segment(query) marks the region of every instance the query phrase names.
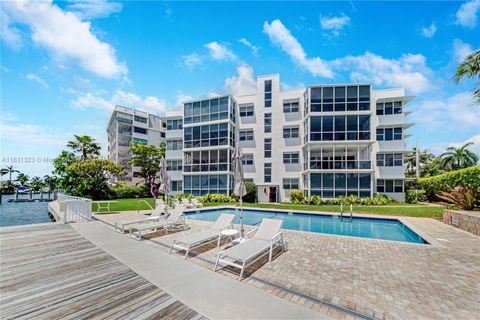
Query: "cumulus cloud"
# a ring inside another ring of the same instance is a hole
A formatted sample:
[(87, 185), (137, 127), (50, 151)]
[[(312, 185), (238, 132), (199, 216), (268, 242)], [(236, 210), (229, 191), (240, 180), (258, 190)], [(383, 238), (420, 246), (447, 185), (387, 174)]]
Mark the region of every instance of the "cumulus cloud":
[(26, 79), (36, 82), (45, 88), (48, 89), (49, 86), (48, 85), (46, 81), (40, 77), (34, 74), (27, 74), (26, 77)]
[(435, 34), (437, 30), (436, 24), (435, 22), (431, 22), (433, 23), (429, 26), (427, 27), (423, 26), (421, 29), (421, 35), (427, 38), (432, 38)]
[(21, 49), (22, 42), (20, 30), (12, 26), (9, 17), (4, 10), (0, 8), (0, 31), (1, 39), (10, 47), (15, 50)]
[(88, 20), (107, 17), (114, 13), (119, 13), (122, 9), (122, 4), (118, 2), (110, 2), (106, 0), (83, 0), (79, 1), (76, 1), (66, 6), (66, 9), (76, 14), (80, 19), (84, 20)]
[(256, 82), (253, 69), (250, 65), (246, 64), (240, 64), (237, 68), (237, 75), (227, 78), (224, 83), (224, 91), (230, 94), (234, 95), (238, 95), (251, 94), (256, 92)]
[(462, 4), (456, 13), (456, 24), (466, 27), (473, 28), (477, 25), (477, 16), (480, 9), (480, 0), (472, 0), (466, 2)]
[(175, 107), (178, 108), (182, 108), (184, 103), (189, 101), (194, 100), (194, 97), (190, 95), (183, 94), (179, 94), (177, 97), (175, 104)]
[(329, 31), (331, 31), (333, 35), (338, 36), (339, 36), (340, 32), (345, 26), (349, 24), (351, 19), (347, 16), (342, 13), (340, 16), (324, 17), (320, 17), (320, 23), (322, 30)]
[(258, 55), (258, 50), (260, 49), (256, 46), (255, 46), (246, 39), (245, 38), (241, 38), (240, 40), (239, 38), (239, 42), (245, 45), (246, 46), (251, 49), (252, 53), (256, 56)]
[(59, 132), (48, 127), (30, 124), (16, 123), (10, 124), (0, 123), (0, 130), (2, 137), (6, 141), (13, 141), (27, 143), (30, 145), (55, 146), (60, 146), (65, 144), (64, 140), (58, 138), (62, 136)]
[(459, 39), (455, 39), (453, 43), (453, 56), (456, 62), (459, 63), (463, 62), (466, 57), (472, 53), (473, 53), (473, 48), (468, 44)]
[(222, 61), (234, 60), (236, 57), (234, 53), (228, 48), (226, 44), (219, 43), (215, 41), (203, 45), (205, 46), (204, 47), (208, 49), (210, 57), (215, 60)]
[(270, 22), (272, 23), (265, 22), (263, 28), (263, 32), (267, 34), (271, 42), (279, 46), (284, 52), (288, 54), (293, 61), (302, 68), (307, 70), (314, 76), (319, 76), (327, 78), (333, 78), (333, 72), (326, 62), (318, 57), (312, 58), (308, 58), (303, 48), (297, 40), (279, 19)]
[(204, 64), (203, 63), (203, 57), (197, 54), (197, 53), (193, 53), (182, 57), (183, 62), (188, 68), (192, 70), (195, 66)]
[(116, 56), (115, 49), (107, 43), (101, 41), (92, 33), (90, 22), (83, 22), (78, 16), (71, 12), (65, 11), (50, 1), (30, 1), (26, 2), (12, 1), (2, 3), (2, 15), (7, 15), (10, 31), (13, 24), (19, 24), (28, 26), (31, 32), (32, 41), (37, 45), (46, 49), (57, 59), (70, 59), (78, 62), (82, 68), (94, 73), (99, 76), (107, 78), (113, 78), (126, 77), (127, 72), (127, 68), (125, 64), (119, 62)]

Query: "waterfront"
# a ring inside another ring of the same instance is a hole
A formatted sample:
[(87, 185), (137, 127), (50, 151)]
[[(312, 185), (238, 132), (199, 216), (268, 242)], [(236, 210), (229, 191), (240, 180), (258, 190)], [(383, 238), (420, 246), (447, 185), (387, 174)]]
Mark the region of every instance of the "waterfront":
[(2, 195), (2, 202), (0, 206), (0, 227), (31, 224), (40, 223), (51, 222), (48, 213), (48, 202), (21, 202), (17, 203), (13, 202), (8, 202), (9, 199), (13, 199), (15, 195)]

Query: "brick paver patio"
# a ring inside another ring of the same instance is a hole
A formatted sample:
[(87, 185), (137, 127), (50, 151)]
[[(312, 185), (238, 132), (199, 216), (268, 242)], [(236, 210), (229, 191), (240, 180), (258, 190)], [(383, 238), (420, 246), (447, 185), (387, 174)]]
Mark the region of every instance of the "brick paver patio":
[[(264, 258), (248, 269), (247, 273), (253, 275), (243, 281), (286, 299), (339, 319), (353, 319), (351, 315), (325, 305), (319, 304), (266, 283), (264, 281), (283, 287), (380, 319), (480, 319), (480, 237), (468, 233), (429, 218), (402, 218), (424, 236), (432, 240), (433, 244), (426, 245), (284, 230), (284, 237), (288, 244), (288, 251), (280, 254), (269, 264)], [(164, 250), (168, 249), (158, 243), (169, 245), (174, 237), (197, 231), (207, 223), (199, 221), (187, 220), (191, 230), (166, 235), (162, 231), (145, 236), (150, 240), (144, 242)], [(190, 261), (212, 269), (212, 265), (204, 260), (214, 261), (219, 250), (226, 248), (223, 241), (222, 246), (216, 249), (216, 242), (192, 250)], [(102, 220), (110, 222), (138, 217), (136, 212), (96, 216)], [(232, 277), (238, 277), (237, 271), (221, 270), (223, 274)]]

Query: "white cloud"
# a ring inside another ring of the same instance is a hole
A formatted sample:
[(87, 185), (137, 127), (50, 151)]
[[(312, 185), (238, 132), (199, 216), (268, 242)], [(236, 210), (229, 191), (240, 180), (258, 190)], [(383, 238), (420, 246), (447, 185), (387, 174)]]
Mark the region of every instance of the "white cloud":
[(235, 95), (251, 94), (256, 92), (256, 81), (254, 77), (253, 69), (250, 65), (246, 64), (240, 64), (237, 68), (237, 75), (235, 76), (229, 77), (225, 80), (224, 84), (224, 88), (225, 92)]
[(115, 50), (111, 45), (101, 41), (92, 33), (90, 22), (83, 22), (72, 12), (64, 11), (50, 1), (39, 1), (17, 2), (2, 2), (2, 11), (8, 15), (11, 24), (20, 24), (27, 25), (31, 31), (31, 37), (34, 43), (47, 49), (57, 60), (70, 59), (78, 61), (83, 68), (102, 77), (111, 78), (126, 77), (127, 71), (126, 65), (117, 61)]
[(241, 38), (240, 40), (239, 38), (239, 42), (250, 48), (253, 54), (256, 56), (258, 55), (258, 50), (260, 49), (256, 46), (255, 46), (246, 39), (245, 38)]
[(183, 94), (179, 94), (177, 97), (175, 104), (175, 107), (178, 108), (182, 108), (184, 103), (190, 101), (194, 99), (194, 97), (190, 95)]
[(203, 57), (195, 53), (191, 53), (193, 54), (187, 55), (182, 57), (184, 65), (185, 64), (191, 71), (195, 66), (199, 65), (202, 65), (203, 63)]
[(473, 144), (468, 147), (469, 150), (480, 156), (480, 134), (477, 134), (465, 140), (460, 142), (456, 141), (446, 142), (433, 143), (426, 146), (426, 149), (430, 152), (434, 154), (439, 155), (445, 152), (446, 149), (451, 146), (458, 148), (469, 142), (473, 142)]
[(340, 16), (326, 17), (320, 17), (320, 23), (322, 30), (331, 31), (333, 35), (338, 36), (339, 36), (341, 30), (348, 24), (349, 24), (351, 19), (347, 16), (342, 13)]
[(287, 53), (294, 62), (301, 67), (309, 71), (314, 76), (319, 76), (327, 78), (333, 78), (333, 73), (332, 71), (326, 62), (318, 57), (312, 58), (308, 58), (303, 48), (297, 40), (283, 24), (279, 19), (270, 22), (272, 23), (265, 22), (263, 28), (263, 32), (269, 36), (270, 41), (277, 45), (286, 53)]
[(56, 146), (64, 145), (65, 141), (58, 138), (64, 136), (57, 131), (50, 128), (37, 125), (30, 124), (26, 124), (18, 123), (10, 124), (0, 123), (0, 131), (3, 139), (7, 140), (20, 142), (27, 143), (31, 145)]
[(40, 77), (34, 74), (27, 74), (26, 77), (26, 79), (33, 81), (38, 83), (45, 88), (48, 89), (49, 86), (48, 85), (46, 81)]
[(110, 112), (114, 109), (115, 105), (118, 105), (135, 109), (159, 115), (163, 115), (167, 107), (167, 103), (163, 100), (156, 97), (150, 96), (143, 98), (135, 94), (119, 90), (112, 97), (107, 99), (99, 95), (95, 95), (91, 93), (85, 93), (80, 95), (74, 100), (71, 103), (73, 107), (81, 109), (93, 108), (103, 110)]
[(466, 57), (472, 53), (473, 53), (473, 48), (468, 44), (459, 39), (455, 39), (453, 43), (453, 55), (456, 62), (459, 63), (463, 62)]
[(236, 58), (235, 54), (225, 45), (227, 44), (222, 44), (215, 41), (214, 41), (204, 45), (204, 47), (208, 49), (210, 57), (215, 60), (222, 61), (235, 60)]
[(3, 112), (3, 110), (0, 115), (0, 119), (3, 121), (15, 121), (19, 118), (15, 115), (7, 112)]
[(0, 35), (2, 40), (9, 46), (13, 49), (16, 50), (20, 49), (22, 45), (22, 42), (20, 30), (16, 28), (11, 26), (10, 19), (4, 10), (0, 6)]
[(122, 9), (122, 4), (118, 2), (110, 2), (106, 0), (82, 0), (67, 5), (66, 9), (76, 14), (80, 19), (85, 20), (89, 20), (99, 18), (104, 18), (114, 13), (119, 13)]
[(456, 23), (460, 25), (465, 27), (474, 28), (477, 24), (477, 15), (480, 10), (480, 0), (472, 0), (462, 4), (456, 13)]
[(436, 24), (435, 22), (431, 22), (433, 23), (429, 26), (427, 27), (423, 26), (421, 29), (421, 35), (427, 38), (432, 38), (435, 34), (437, 30)]
[(480, 156), (480, 134), (478, 134), (474, 136), (470, 138), (469, 138), (464, 141), (460, 143), (454, 143), (452, 144), (453, 146), (458, 148), (467, 143), (472, 142), (473, 142), (473, 145), (469, 146), (468, 149), (473, 152)]

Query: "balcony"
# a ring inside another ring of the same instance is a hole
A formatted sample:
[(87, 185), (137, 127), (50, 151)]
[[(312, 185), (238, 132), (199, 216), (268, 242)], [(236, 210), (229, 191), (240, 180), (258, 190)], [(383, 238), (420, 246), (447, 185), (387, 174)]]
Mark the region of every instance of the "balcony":
[(370, 160), (329, 160), (324, 160), (310, 159), (310, 169), (313, 170), (368, 170), (372, 168)]

